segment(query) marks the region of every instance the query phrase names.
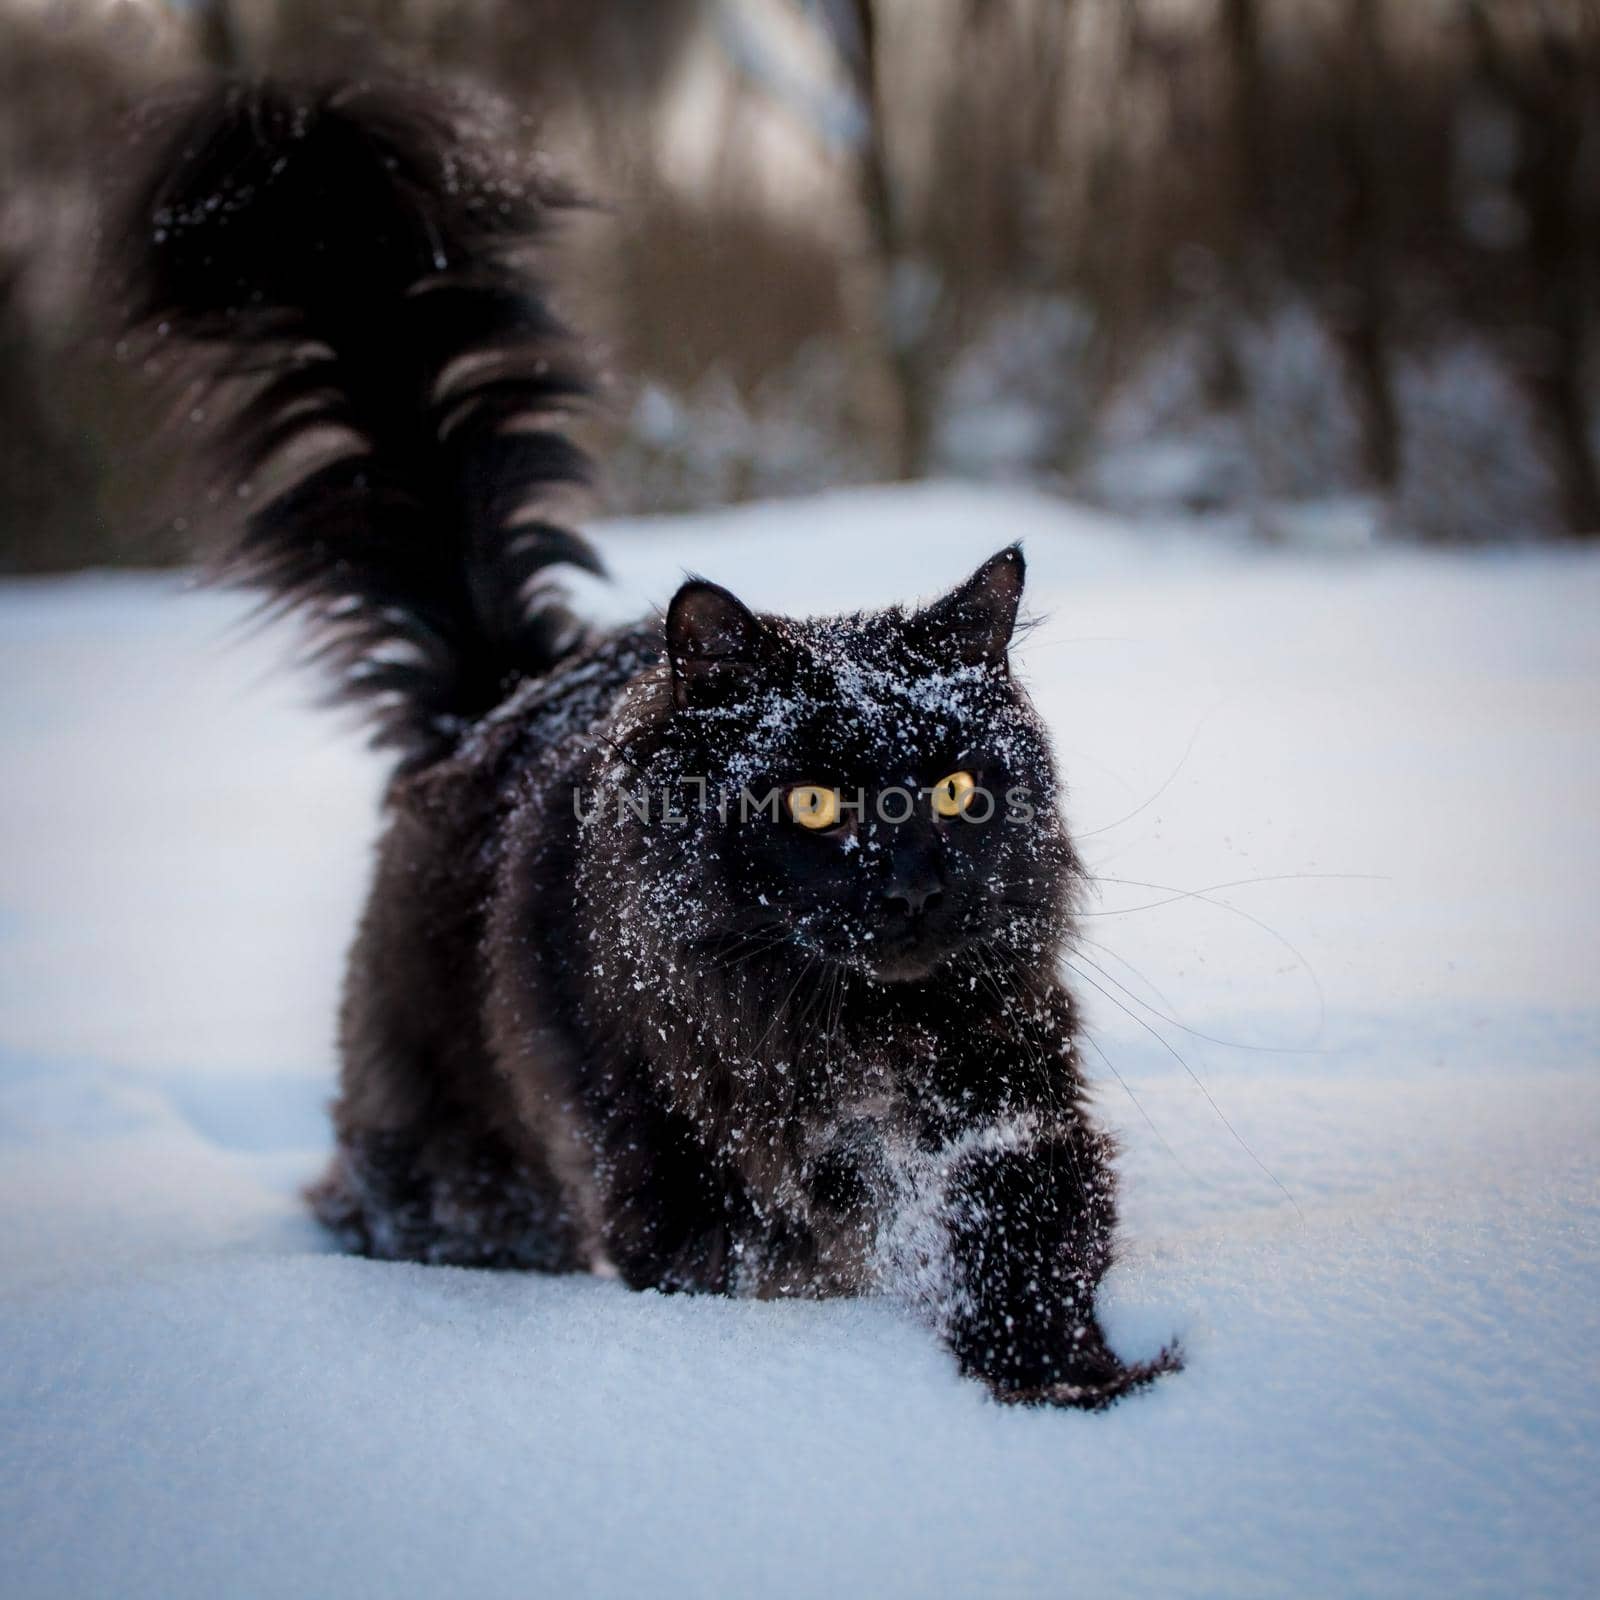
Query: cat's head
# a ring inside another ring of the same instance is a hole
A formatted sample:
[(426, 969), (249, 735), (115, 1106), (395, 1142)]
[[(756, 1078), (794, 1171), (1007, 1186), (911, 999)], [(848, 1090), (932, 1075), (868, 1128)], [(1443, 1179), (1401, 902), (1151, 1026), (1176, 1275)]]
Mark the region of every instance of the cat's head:
[(1026, 571), (1016, 547), (1000, 551), (954, 591), (921, 609), (802, 620), (756, 614), (724, 588), (695, 579), (681, 586), (664, 616), (665, 652), (645, 766), (646, 786), (668, 785), (685, 820), (627, 817), (646, 905), (669, 916), (684, 941), (736, 957), (743, 949), (803, 954), (893, 983), (920, 982), (968, 957), (976, 975), (987, 951), (1037, 962), (1059, 938), (1075, 863), (1061, 822), (1048, 739), (1008, 661)]

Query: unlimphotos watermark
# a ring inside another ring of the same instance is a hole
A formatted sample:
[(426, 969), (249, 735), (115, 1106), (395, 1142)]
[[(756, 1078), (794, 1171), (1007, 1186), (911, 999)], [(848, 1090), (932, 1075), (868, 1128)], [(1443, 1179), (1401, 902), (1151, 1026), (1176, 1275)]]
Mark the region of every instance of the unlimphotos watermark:
[[(871, 792), (812, 785), (773, 786), (760, 793), (746, 785), (716, 788), (704, 777), (687, 777), (674, 784), (572, 787), (573, 816), (586, 827), (610, 812), (619, 824), (631, 821), (650, 826), (685, 826), (697, 815), (716, 814), (723, 825), (736, 815), (741, 825), (762, 818), (775, 822), (784, 820), (789, 797), (798, 792), (828, 796), (829, 828), (864, 824), (870, 817), (891, 827), (905, 824), (920, 812), (929, 812), (940, 786), (891, 785)], [(1031, 823), (1037, 814), (1025, 786), (1010, 785), (1000, 797), (979, 783), (962, 792), (960, 804), (953, 812), (939, 812), (940, 817), (979, 826), (997, 820), (1013, 823)]]

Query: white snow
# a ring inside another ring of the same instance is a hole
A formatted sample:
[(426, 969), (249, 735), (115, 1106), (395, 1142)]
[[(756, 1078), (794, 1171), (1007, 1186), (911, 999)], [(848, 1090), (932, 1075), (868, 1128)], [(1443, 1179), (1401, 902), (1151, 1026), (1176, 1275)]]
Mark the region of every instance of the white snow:
[(1586, 1595), (1600, 1591), (1600, 1071), (1600, 840), (1600, 553), (1259, 552), (1138, 528), (1019, 493), (934, 487), (871, 491), (602, 530), (620, 581), (609, 615), (664, 599), (687, 566), (768, 607), (820, 611), (935, 592), (1011, 538), (1026, 539), (1037, 627), (1021, 661), (1056, 735), (1085, 852), (1106, 881), (1085, 927), (1082, 973), (1144, 1018), (1136, 1021), (1087, 984), (1104, 1114), (1123, 1131), (1127, 1250), (1107, 1290), (1108, 1324), (1129, 1356), (1180, 1333), (1190, 1369), (1104, 1415), (1003, 1411), (959, 1378), (933, 1338), (883, 1303), (755, 1304), (631, 1294), (613, 1281), (503, 1276), (370, 1263), (331, 1255), (295, 1197), (324, 1154), (336, 991), (373, 837), (379, 769), (301, 677), (280, 673), (281, 634), (238, 636), (239, 603), (161, 578), (90, 578), (0, 586), (0, 1215), (0, 1592), (22, 1596), (597, 1595)]

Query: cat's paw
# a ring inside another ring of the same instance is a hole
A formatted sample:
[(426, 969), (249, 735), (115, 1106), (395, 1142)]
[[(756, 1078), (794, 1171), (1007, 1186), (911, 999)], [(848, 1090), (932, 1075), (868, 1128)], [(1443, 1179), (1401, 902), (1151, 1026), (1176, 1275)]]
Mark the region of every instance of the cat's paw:
[(986, 1380), (992, 1397), (1002, 1405), (1102, 1410), (1133, 1391), (1146, 1386), (1160, 1376), (1182, 1370), (1184, 1357), (1176, 1340), (1148, 1361), (1127, 1365), (1112, 1361), (1069, 1376), (1029, 1385), (992, 1378)]

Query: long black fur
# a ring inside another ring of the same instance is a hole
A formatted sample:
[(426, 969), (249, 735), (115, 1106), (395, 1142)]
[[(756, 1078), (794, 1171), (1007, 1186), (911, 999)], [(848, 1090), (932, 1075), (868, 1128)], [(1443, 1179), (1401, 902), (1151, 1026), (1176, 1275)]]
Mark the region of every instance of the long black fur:
[(414, 90), (344, 85), (312, 91), (241, 83), (182, 102), (158, 121), (159, 151), (117, 230), (130, 323), (139, 333), (187, 350), (178, 373), (213, 389), (224, 420), (209, 439), (226, 495), (257, 493), (259, 507), (209, 552), (217, 572), (309, 615), (317, 652), (336, 673), (339, 691), (371, 708), (380, 738), (415, 764), (435, 753), (525, 676), (548, 669), (578, 642), (576, 622), (542, 582), (558, 562), (600, 570), (591, 547), (548, 514), (563, 492), (588, 482), (588, 462), (557, 425), (589, 388), (570, 339), (527, 276), (526, 250), (543, 236), (559, 196), (552, 187), (501, 171), (459, 131), (451, 108)]
[[(175, 348), (179, 375), (210, 386), (212, 457), (226, 479), (274, 482), (221, 544), (220, 569), (313, 618), (321, 651), (401, 753), (375, 884), (353, 951), (342, 1013), (336, 1156), (312, 1203), (347, 1247), (380, 1257), (492, 1267), (614, 1271), (633, 1287), (765, 1295), (894, 1292), (937, 1326), (964, 1369), (1006, 1401), (1100, 1407), (1178, 1364), (1172, 1352), (1129, 1366), (1110, 1349), (1094, 1310), (1116, 1223), (1110, 1145), (1085, 1108), (1074, 1003), (1058, 975), (1081, 871), (1063, 823), (1049, 739), (1008, 661), (1025, 572), (1020, 550), (1004, 549), (950, 595), (919, 610), (804, 620), (757, 615), (712, 583), (687, 581), (664, 615), (609, 634), (586, 633), (545, 586), (550, 565), (596, 561), (547, 508), (585, 469), (551, 420), (584, 391), (519, 256), (547, 214), (539, 191), (502, 185), (438, 107), (385, 90), (229, 88), (205, 96), (177, 123), (122, 236), (132, 324)], [(870, 807), (812, 831), (784, 810), (783, 796), (801, 784), (859, 791)], [(991, 823), (939, 813), (929, 791), (957, 771), (1003, 802)], [(881, 809), (891, 789), (915, 796), (900, 816)]]

